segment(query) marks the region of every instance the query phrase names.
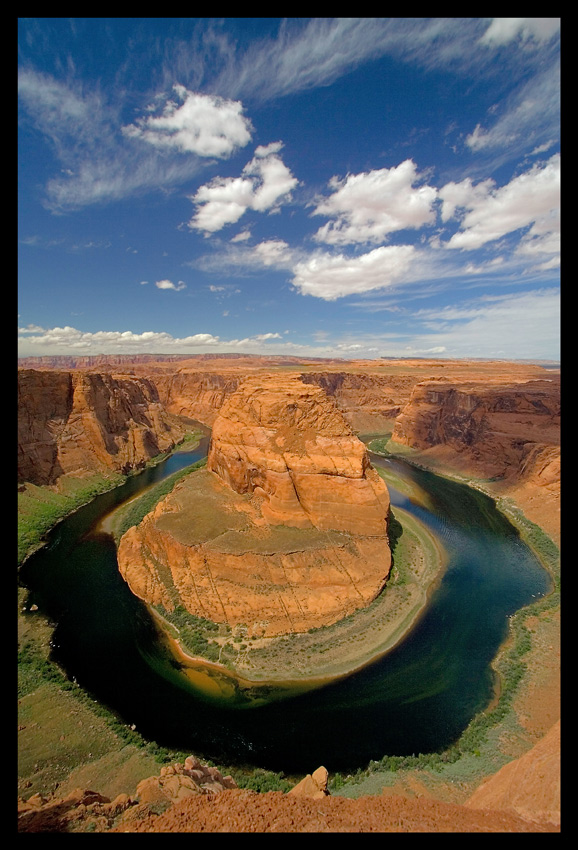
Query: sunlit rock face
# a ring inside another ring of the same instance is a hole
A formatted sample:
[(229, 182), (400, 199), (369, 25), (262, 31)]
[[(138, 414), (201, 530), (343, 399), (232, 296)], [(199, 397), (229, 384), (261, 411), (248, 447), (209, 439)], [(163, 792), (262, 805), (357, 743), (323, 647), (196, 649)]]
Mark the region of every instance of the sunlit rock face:
[(263, 499), (261, 510), (268, 522), (303, 528), (314, 527), (321, 530), (333, 530), (368, 535), (382, 535), (386, 533), (389, 508), (389, 495), (385, 484), (369, 463), (365, 446), (355, 435), (332, 399), (318, 386), (303, 383), (299, 377), (269, 376), (248, 378), (225, 402), (214, 424), (207, 466), (238, 493), (255, 494)]
[(145, 377), (131, 377), (106, 373), (37, 371), (20, 369), (18, 375), (18, 480), (40, 485), (54, 485), (62, 476), (80, 476), (111, 471), (124, 473), (142, 466), (153, 457), (172, 448), (186, 434), (182, 424), (162, 407), (155, 385)]
[(388, 537), (389, 495), (385, 484), (369, 464), (365, 447), (352, 431), (333, 401), (318, 386), (305, 385), (296, 377), (273, 375), (250, 377), (226, 400), (214, 424), (207, 468), (186, 477), (142, 522), (125, 533), (119, 545), (118, 560), (121, 573), (139, 598), (170, 610), (179, 605), (194, 615), (233, 626), (243, 624), (249, 635), (270, 636), (300, 632), (335, 622), (369, 604), (382, 590), (392, 567)]

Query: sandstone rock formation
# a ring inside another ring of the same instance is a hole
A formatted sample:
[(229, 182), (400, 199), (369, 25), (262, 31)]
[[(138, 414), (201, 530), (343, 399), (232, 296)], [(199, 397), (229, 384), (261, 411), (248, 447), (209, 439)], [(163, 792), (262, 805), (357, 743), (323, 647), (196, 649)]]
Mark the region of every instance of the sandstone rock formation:
[(137, 596), (170, 611), (179, 604), (192, 614), (220, 623), (247, 626), (248, 634), (268, 636), (298, 632), (331, 623), (370, 603), (382, 589), (392, 566), (387, 534), (389, 496), (384, 482), (370, 466), (364, 445), (357, 439), (332, 401), (316, 386), (306, 386), (296, 377), (283, 379), (250, 378), (226, 401), (214, 426), (207, 468), (184, 479), (138, 526), (130, 529), (121, 539), (118, 552), (119, 569)]
[(468, 808), (477, 809), (508, 810), (531, 822), (547, 822), (560, 825), (561, 791), (561, 752), (560, 721), (558, 721), (547, 734), (525, 755), (505, 765), (494, 775), (480, 786), (465, 804)]
[(305, 384), (295, 376), (270, 375), (248, 378), (223, 406), (213, 428), (207, 467), (221, 477), (235, 492), (254, 494), (263, 498), (262, 514), (269, 523), (298, 527), (361, 533), (365, 536), (385, 534), (390, 499), (384, 482), (370, 466), (365, 446), (355, 435), (336, 406), (320, 387)]
[(328, 772), (326, 768), (322, 766), (311, 774), (308, 774), (296, 785), (288, 792), (289, 795), (307, 797), (314, 799), (322, 799), (329, 795), (328, 786)]
[(137, 786), (136, 797), (142, 803), (174, 802), (190, 795), (219, 793), (223, 791), (238, 788), (231, 776), (223, 777), (217, 768), (202, 764), (199, 759), (194, 756), (188, 756), (183, 765), (179, 763), (161, 768), (160, 775), (150, 777), (141, 781)]
[(218, 769), (202, 763), (194, 756), (189, 756), (183, 764), (177, 763), (161, 768), (160, 775), (148, 777), (139, 783), (134, 794), (119, 794), (114, 800), (91, 790), (77, 789), (63, 797), (52, 796), (46, 799), (37, 793), (27, 800), (18, 799), (18, 831), (22, 833), (51, 832), (80, 832), (89, 831), (106, 832), (118, 824), (129, 826), (149, 815), (154, 810), (158, 811), (190, 796), (213, 795), (236, 789), (237, 785), (231, 776), (223, 776)]
[(410, 400), (396, 420), (392, 441), (421, 451), (420, 461), (428, 465), (441, 465), (464, 474), (488, 480), (491, 490), (497, 495), (507, 494), (517, 501), (530, 519), (543, 527), (556, 538), (559, 527), (560, 477), (560, 400), (559, 377), (506, 385), (450, 382), (442, 378), (417, 383)]
[(142, 465), (156, 455), (170, 449), (184, 436), (185, 430), (177, 418), (168, 414), (160, 402), (154, 384), (148, 379), (83, 372), (45, 372), (33, 370), (18, 370), (18, 481), (51, 486), (66, 474), (75, 476), (104, 471), (126, 472)]

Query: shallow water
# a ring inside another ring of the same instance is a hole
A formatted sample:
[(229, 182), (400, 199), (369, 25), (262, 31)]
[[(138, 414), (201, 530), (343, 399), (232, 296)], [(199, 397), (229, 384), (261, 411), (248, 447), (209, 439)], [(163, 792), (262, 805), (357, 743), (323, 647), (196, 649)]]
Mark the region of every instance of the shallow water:
[(145, 606), (132, 594), (118, 572), (114, 541), (98, 528), (101, 518), (145, 487), (205, 455), (206, 442), (193, 452), (177, 454), (161, 465), (130, 479), (125, 485), (98, 498), (52, 530), (48, 545), (29, 559), (21, 569), (20, 579), (30, 591), (28, 605), (34, 604), (56, 624), (53, 639), (53, 658), (90, 693), (143, 735), (162, 745), (196, 753), (223, 763), (254, 765), (288, 773), (307, 773), (322, 764), (331, 771), (353, 770), (383, 756), (425, 753), (445, 748), (457, 738), (475, 714), (489, 704), (494, 690), (490, 664), (505, 637), (509, 615), (550, 590), (550, 578), (519, 537), (516, 531), (485, 494), (393, 460), (372, 456), (372, 462), (412, 482), (422, 496), (411, 500), (391, 489), (393, 510), (397, 504), (417, 516), (441, 539), (450, 556), (447, 569), (426, 610), (410, 633), (388, 654), (362, 670), (319, 689), (279, 701), (267, 702), (267, 689), (263, 689), (264, 704), (240, 710), (238, 701), (228, 706), (218, 705), (193, 693), (159, 639), (158, 632)]

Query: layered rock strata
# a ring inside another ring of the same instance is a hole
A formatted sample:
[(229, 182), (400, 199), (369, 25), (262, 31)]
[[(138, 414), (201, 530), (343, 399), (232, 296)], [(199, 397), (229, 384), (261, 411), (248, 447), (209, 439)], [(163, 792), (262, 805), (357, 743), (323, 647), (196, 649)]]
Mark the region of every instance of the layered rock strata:
[(39, 485), (52, 485), (65, 475), (78, 476), (109, 471), (125, 472), (143, 465), (153, 457), (172, 448), (186, 432), (175, 416), (169, 415), (160, 402), (155, 385), (148, 379), (95, 373), (18, 370), (18, 480)]
[(298, 378), (247, 379), (225, 403), (215, 423), (207, 468), (187, 477), (136, 527), (130, 529), (119, 542), (119, 569), (137, 596), (169, 611), (180, 605), (192, 614), (221, 623), (246, 626), (248, 635), (270, 636), (302, 631), (336, 621), (371, 602), (383, 588), (392, 564), (387, 534), (389, 496), (384, 482), (370, 466), (364, 445), (357, 439), (334, 404), (319, 387), (304, 385)]
[(550, 379), (534, 380), (509, 385), (453, 382), (442, 378), (420, 382), (415, 387), (408, 403), (396, 420), (393, 441), (421, 452), (420, 461), (429, 466), (446, 468), (485, 481), (486, 488), (496, 496), (506, 495), (516, 501), (528, 518), (540, 525), (557, 541), (560, 528), (560, 398), (559, 375)]
[(365, 446), (354, 434), (336, 405), (318, 386), (305, 384), (297, 377), (270, 376), (248, 378), (222, 407), (213, 429), (207, 467), (225, 481), (236, 492), (254, 494), (263, 499), (262, 514), (270, 524), (281, 524), (301, 528), (343, 531), (383, 536), (389, 508), (389, 496), (384, 482), (370, 465)]

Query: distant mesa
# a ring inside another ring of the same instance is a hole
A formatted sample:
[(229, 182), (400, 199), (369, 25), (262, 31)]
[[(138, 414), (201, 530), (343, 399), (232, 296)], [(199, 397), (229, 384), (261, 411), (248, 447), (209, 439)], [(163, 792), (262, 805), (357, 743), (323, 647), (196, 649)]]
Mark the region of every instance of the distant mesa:
[(172, 610), (179, 604), (195, 615), (230, 625), (246, 624), (249, 635), (270, 636), (300, 632), (336, 621), (371, 602), (383, 588), (391, 568), (391, 555), (387, 533), (390, 502), (386, 485), (369, 463), (365, 445), (357, 438), (333, 400), (317, 385), (305, 384), (297, 375), (250, 376), (226, 399), (214, 423), (206, 469), (185, 478), (142, 522), (124, 535), (119, 546), (119, 568), (135, 594), (147, 602)]

